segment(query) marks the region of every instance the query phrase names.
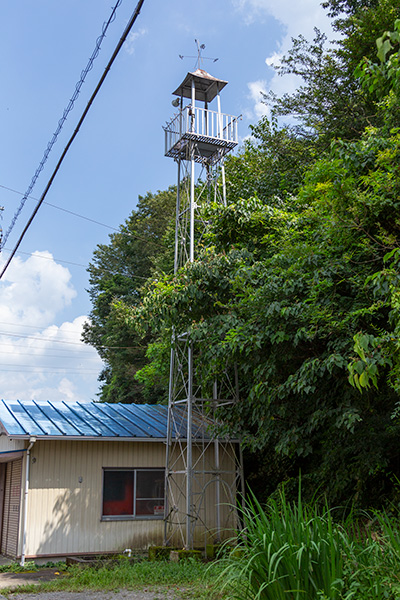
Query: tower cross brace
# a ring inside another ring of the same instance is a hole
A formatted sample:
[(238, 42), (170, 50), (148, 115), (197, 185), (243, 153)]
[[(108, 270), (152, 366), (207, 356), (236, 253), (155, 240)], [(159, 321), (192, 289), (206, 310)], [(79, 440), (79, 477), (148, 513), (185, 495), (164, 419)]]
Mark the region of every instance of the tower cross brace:
[[(239, 440), (221, 437), (218, 431), (217, 415), (221, 407), (228, 407), (238, 401), (238, 382), (236, 365), (227, 365), (224, 373), (207, 389), (201, 377), (201, 344), (193, 341), (190, 331), (173, 330), (171, 345), (165, 491), (165, 544), (188, 548), (219, 542), (237, 528), (236, 495), (244, 491), (242, 454)], [(221, 112), (220, 92), (228, 83), (212, 76), (200, 67), (189, 73), (173, 94), (178, 98), (172, 103), (179, 110), (165, 127), (165, 155), (175, 159), (177, 166), (177, 189), (174, 270), (175, 274), (186, 264), (196, 261), (196, 250), (207, 226), (200, 208), (207, 202), (216, 202), (226, 206), (226, 194), (224, 158), (238, 143), (238, 118)], [(197, 42), (199, 63), (201, 46)], [(216, 109), (211, 109), (210, 105), (215, 99)]]

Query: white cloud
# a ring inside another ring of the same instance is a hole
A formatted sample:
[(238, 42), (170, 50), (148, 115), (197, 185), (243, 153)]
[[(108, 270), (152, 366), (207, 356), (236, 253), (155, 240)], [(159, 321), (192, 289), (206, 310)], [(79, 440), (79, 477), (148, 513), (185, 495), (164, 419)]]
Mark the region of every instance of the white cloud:
[(71, 303), (77, 294), (71, 283), (71, 275), (68, 269), (56, 263), (50, 253), (46, 252), (36, 252), (25, 261), (15, 258), (7, 270), (1, 286), (0, 309), (0, 322), (17, 322), (21, 324), (34, 324), (38, 326), (45, 326), (54, 320), (56, 314)]
[(130, 33), (125, 43), (125, 51), (130, 55), (134, 54), (135, 50), (136, 43), (139, 38), (147, 34), (148, 30), (144, 28), (142, 28), (137, 31), (133, 32)]
[[(334, 34), (331, 27), (331, 22), (326, 13), (320, 4), (321, 0), (282, 0), (278, 2), (274, 0), (232, 0), (236, 9), (241, 12), (247, 24), (263, 18), (272, 17), (283, 25), (284, 34), (277, 44), (277, 49), (270, 55), (265, 58), (265, 62), (270, 71), (271, 78), (267, 87), (279, 95), (293, 92), (299, 84), (299, 79), (294, 76), (287, 75), (280, 77), (272, 70), (273, 66), (279, 65), (281, 58), (290, 48), (292, 38), (297, 38), (300, 34), (310, 41), (313, 37), (315, 27), (326, 33), (329, 39), (334, 39)], [(252, 97), (254, 102), (253, 115), (259, 117), (260, 108), (256, 99)], [(260, 82), (255, 81), (248, 84), (250, 90)]]
[[(269, 109), (267, 105), (263, 102), (263, 94), (267, 93), (267, 82), (264, 80), (259, 80), (252, 82), (248, 83), (249, 93), (249, 97), (253, 103), (253, 112), (258, 119), (264, 116), (269, 114)], [(248, 114), (247, 117), (252, 118), (252, 114)]]
[(265, 59), (265, 64), (266, 62), (267, 66), (273, 67), (277, 67), (281, 65), (283, 54), (282, 52), (274, 52), (274, 53)]
[(321, 0), (298, 0), (295, 2), (292, 0), (270, 0), (233, 0), (233, 3), (237, 10), (243, 13), (247, 23), (249, 24), (264, 17), (273, 17), (285, 27), (286, 31), (286, 37), (296, 36), (300, 33), (307, 35), (312, 34), (314, 27), (316, 27), (327, 33), (331, 32), (331, 22), (327, 15), (326, 11), (321, 6)]
[(16, 259), (10, 266), (7, 272), (7, 278), (0, 282), (0, 397), (10, 400), (15, 399), (70, 400), (74, 399), (87, 400), (93, 399), (98, 388), (97, 377), (102, 367), (102, 363), (95, 350), (81, 342), (83, 323), (87, 320), (87, 316), (79, 316), (71, 322), (67, 321), (59, 325), (53, 324), (55, 320), (77, 295), (72, 285), (69, 270), (55, 262), (49, 252), (37, 252), (27, 260)]

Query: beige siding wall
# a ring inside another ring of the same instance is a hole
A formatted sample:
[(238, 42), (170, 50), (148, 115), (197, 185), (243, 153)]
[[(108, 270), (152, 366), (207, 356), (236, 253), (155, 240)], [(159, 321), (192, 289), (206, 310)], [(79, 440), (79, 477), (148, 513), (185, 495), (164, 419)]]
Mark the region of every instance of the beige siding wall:
[[(102, 480), (103, 468), (146, 467), (165, 468), (165, 447), (163, 443), (147, 442), (52, 441), (37, 440), (31, 452), (30, 469), (30, 484), (28, 506), (26, 557), (94, 553), (122, 551), (126, 548), (143, 548), (164, 543), (164, 520), (146, 520), (102, 521)], [(216, 477), (208, 473), (204, 479), (194, 484), (194, 493), (206, 488), (199, 523), (195, 533), (195, 544), (204, 544), (204, 532), (200, 521), (207, 522), (209, 528), (216, 528)], [(235, 475), (224, 477), (233, 482), (231, 487), (220, 485), (221, 521), (225, 537), (230, 536), (237, 521), (231, 507), (234, 499), (231, 495)], [(234, 471), (234, 462), (231, 450), (226, 451), (221, 447), (221, 466), (227, 471)], [(211, 445), (207, 458), (197, 468), (211, 471), (215, 469), (214, 449)], [(183, 500), (177, 490), (177, 502), (182, 505)], [(194, 462), (198, 457), (198, 452), (194, 450)], [(181, 545), (181, 540), (177, 539), (172, 542)], [(175, 483), (181, 483), (178, 475)]]
[(26, 441), (18, 439), (19, 440), (14, 440), (3, 434), (4, 435), (0, 435), (0, 452), (4, 452), (24, 449), (26, 446)]
[[(101, 521), (102, 501), (102, 468), (107, 467), (153, 467), (164, 468), (165, 460), (165, 446), (161, 443), (153, 443), (62, 441), (37, 441), (31, 452), (30, 485), (28, 507), (26, 556), (30, 556), (121, 551), (127, 548), (144, 548), (152, 544), (161, 544), (163, 539), (163, 520)], [(83, 483), (78, 483), (81, 476)]]

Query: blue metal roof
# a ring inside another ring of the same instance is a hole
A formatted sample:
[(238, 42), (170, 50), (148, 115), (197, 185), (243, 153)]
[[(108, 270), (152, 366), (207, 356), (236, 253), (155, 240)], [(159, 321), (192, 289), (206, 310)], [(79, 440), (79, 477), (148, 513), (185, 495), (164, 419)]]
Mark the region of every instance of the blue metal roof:
[[(34, 436), (38, 438), (117, 438), (165, 439), (167, 435), (167, 407), (162, 405), (112, 404), (106, 403), (67, 401), (10, 401), (0, 400), (0, 421), (3, 431), (11, 437), (21, 436), (26, 437)], [(182, 411), (181, 417), (175, 421), (173, 436), (186, 437), (186, 420)], [(210, 437), (206, 432), (207, 426), (206, 422), (200, 423), (195, 420), (192, 429), (194, 437)]]

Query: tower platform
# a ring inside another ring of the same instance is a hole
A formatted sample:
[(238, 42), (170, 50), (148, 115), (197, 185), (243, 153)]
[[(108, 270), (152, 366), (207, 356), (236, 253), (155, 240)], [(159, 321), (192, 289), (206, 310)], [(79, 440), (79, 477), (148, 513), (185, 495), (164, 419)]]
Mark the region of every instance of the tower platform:
[(165, 155), (176, 159), (191, 160), (190, 154), (191, 142), (194, 142), (194, 161), (199, 162), (206, 162), (213, 164), (217, 162), (238, 144), (238, 117), (199, 107), (186, 106), (176, 114), (164, 128), (165, 134)]

